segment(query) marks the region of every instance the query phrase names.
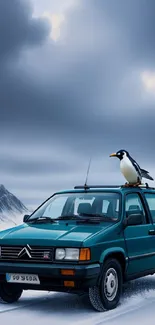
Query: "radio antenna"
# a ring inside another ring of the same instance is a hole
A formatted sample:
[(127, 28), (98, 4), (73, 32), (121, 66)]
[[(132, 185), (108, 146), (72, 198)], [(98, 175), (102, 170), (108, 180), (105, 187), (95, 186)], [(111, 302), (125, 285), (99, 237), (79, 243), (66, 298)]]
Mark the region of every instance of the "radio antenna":
[(90, 158), (87, 171), (86, 178), (84, 186), (85, 190), (86, 189), (88, 188), (87, 183), (89, 173), (91, 162), (91, 158)]

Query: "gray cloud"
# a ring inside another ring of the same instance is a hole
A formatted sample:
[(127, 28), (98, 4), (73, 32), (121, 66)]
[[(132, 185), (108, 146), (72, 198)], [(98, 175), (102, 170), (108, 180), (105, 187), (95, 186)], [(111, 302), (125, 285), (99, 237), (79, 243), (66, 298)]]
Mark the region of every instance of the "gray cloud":
[[(127, 46), (127, 56), (128, 58), (132, 57), (138, 65), (143, 59), (143, 63), (146, 63), (146, 60), (151, 60), (151, 64), (153, 64), (154, 58), (153, 52), (155, 51), (155, 41), (154, 37), (155, 19), (154, 21), (155, 2), (152, 0), (147, 1), (145, 0), (139, 0), (135, 1), (133, 0), (124, 2), (123, 0), (119, 0), (117, 3), (113, 0), (107, 1), (103, 1), (99, 0), (98, 2), (99, 8), (103, 9), (108, 18), (116, 25), (120, 32), (123, 36), (124, 45)], [(92, 1), (93, 5), (95, 3)]]
[(40, 44), (44, 41), (47, 36), (49, 32), (49, 26), (47, 22), (44, 22), (39, 19), (32, 19), (32, 9), (28, 2), (24, 0), (23, 1), (17, 0), (9, 0), (5, 1), (0, 1), (0, 37), (1, 41), (0, 52), (0, 60), (4, 59), (11, 58), (15, 55), (17, 56), (24, 48), (31, 46), (31, 47)]
[(67, 173), (75, 169), (75, 166), (73, 166), (68, 161), (68, 165), (67, 162), (58, 160), (58, 161), (47, 161), (43, 161), (41, 162), (36, 159), (34, 160), (24, 161), (23, 159), (19, 159), (16, 157), (11, 157), (11, 161), (6, 161), (6, 160), (5, 156), (4, 159), (2, 156), (1, 161), (1, 171), (2, 173), (6, 173), (9, 171), (8, 170), (13, 174), (23, 175), (23, 173), (26, 177), (28, 175), (30, 176), (35, 174), (37, 176), (38, 174), (38, 176), (42, 173), (44, 173), (44, 175), (52, 173), (58, 173), (60, 172)]
[(91, 176), (93, 181), (97, 182), (101, 180), (101, 174), (105, 183), (123, 180), (118, 170), (119, 166), (118, 162), (109, 160), (109, 154), (113, 151), (123, 148), (128, 149), (144, 168), (152, 170), (154, 155), (154, 99), (151, 100), (142, 87), (140, 75), (145, 69), (154, 68), (154, 28), (155, 22), (153, 14), (155, 5), (153, 0), (130, 0), (126, 1), (120, 0), (89, 0), (80, 1), (80, 5), (68, 12), (61, 30), (61, 38), (58, 45), (49, 39), (50, 28), (47, 21), (32, 17), (32, 7), (24, 1), (16, 0), (0, 1), (0, 34), (1, 38), (0, 55), (0, 127), (1, 145), (0, 176), (4, 183), (27, 203), (37, 202), (45, 193), (50, 195), (56, 189), (72, 186), (77, 181), (83, 181), (89, 156), (93, 156), (94, 165)]

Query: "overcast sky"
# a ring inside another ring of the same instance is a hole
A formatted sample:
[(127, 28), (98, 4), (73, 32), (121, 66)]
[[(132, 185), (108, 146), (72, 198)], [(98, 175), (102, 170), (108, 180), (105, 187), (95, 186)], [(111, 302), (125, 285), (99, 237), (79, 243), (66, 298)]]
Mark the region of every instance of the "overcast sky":
[(29, 0), (0, 0), (0, 154), (0, 182), (23, 201), (24, 205), (35, 207), (57, 190), (84, 183), (89, 159), (92, 155), (92, 165), (90, 170), (89, 183), (125, 183), (124, 179), (120, 172), (118, 159), (109, 158), (109, 154), (123, 148), (129, 151), (132, 156), (137, 160), (141, 167), (149, 170), (151, 175), (155, 178), (155, 0)]

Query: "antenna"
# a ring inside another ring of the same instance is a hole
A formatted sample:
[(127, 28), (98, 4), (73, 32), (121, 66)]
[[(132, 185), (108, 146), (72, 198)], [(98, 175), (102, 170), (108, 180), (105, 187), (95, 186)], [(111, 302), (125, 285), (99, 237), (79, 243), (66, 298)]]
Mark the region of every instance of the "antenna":
[(87, 171), (86, 178), (84, 186), (85, 190), (86, 189), (88, 188), (87, 183), (89, 173), (91, 162), (91, 158), (90, 158)]

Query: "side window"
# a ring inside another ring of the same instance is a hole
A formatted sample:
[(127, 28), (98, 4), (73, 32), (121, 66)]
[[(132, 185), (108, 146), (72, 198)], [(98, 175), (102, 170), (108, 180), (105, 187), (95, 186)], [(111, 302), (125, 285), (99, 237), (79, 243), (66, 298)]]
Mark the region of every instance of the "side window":
[(131, 212), (136, 213), (140, 212), (143, 213), (144, 219), (144, 223), (146, 223), (146, 216), (145, 212), (140, 196), (136, 193), (131, 193), (133, 194), (128, 194), (126, 197), (125, 206), (126, 218)]
[(148, 204), (151, 215), (154, 223), (155, 223), (155, 194), (150, 193), (146, 193), (145, 196), (146, 199)]

